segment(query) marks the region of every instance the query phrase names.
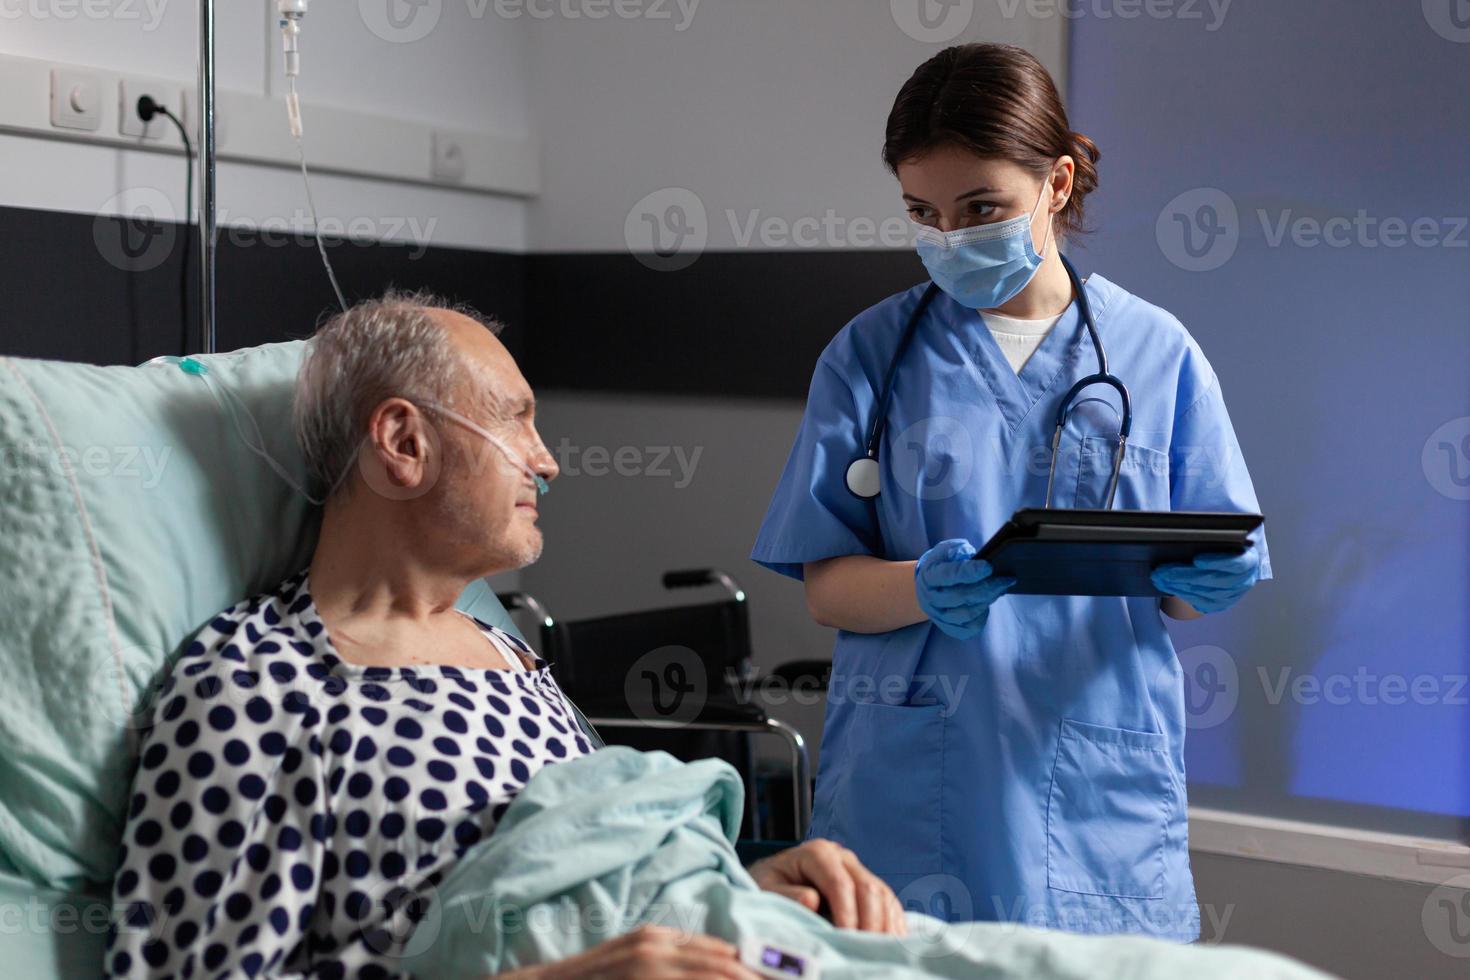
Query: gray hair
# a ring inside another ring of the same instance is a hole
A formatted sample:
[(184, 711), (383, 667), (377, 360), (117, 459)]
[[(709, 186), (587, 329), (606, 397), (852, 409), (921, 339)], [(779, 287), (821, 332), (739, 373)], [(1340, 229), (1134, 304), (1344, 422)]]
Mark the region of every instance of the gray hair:
[(433, 318), (433, 310), (450, 310), (476, 320), (497, 336), (503, 327), (466, 307), (450, 304), (430, 293), (389, 291), (380, 298), (364, 301), (332, 317), (308, 343), (297, 377), (293, 408), (296, 439), (305, 459), (308, 479), (315, 493), (330, 497), (348, 485), (343, 479), (365, 436), (372, 411), (388, 397), (401, 397), (421, 406), (428, 402), (447, 403), (467, 377), (466, 367), (454, 350), (445, 329)]

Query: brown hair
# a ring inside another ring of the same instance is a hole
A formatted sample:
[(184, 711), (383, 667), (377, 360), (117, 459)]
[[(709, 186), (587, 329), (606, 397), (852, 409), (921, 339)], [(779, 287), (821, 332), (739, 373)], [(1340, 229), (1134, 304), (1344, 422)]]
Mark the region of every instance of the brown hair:
[(1067, 154), (1075, 160), (1073, 190), (1059, 214), (1059, 234), (1074, 235), (1087, 231), (1083, 224), (1085, 196), (1097, 187), (1099, 150), (1089, 138), (1070, 129), (1066, 112), (1049, 72), (1028, 51), (1010, 44), (976, 43), (947, 48), (919, 67), (901, 89), (888, 119), (883, 154), (888, 169), (896, 175), (898, 165), (942, 146), (960, 147), (983, 157), (1008, 159), (1039, 178), (1046, 178), (1057, 158)]

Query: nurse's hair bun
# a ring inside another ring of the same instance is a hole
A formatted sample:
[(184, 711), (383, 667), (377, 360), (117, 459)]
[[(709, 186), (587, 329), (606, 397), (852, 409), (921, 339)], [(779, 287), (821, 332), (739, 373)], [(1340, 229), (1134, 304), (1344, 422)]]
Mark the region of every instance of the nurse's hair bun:
[(1072, 130), (1053, 79), (1037, 59), (1024, 49), (1010, 44), (976, 43), (947, 48), (920, 66), (900, 90), (887, 122), (883, 157), (888, 169), (896, 175), (899, 165), (943, 146), (960, 147), (983, 157), (1008, 159), (1040, 178), (1048, 175), (1058, 158), (1069, 155), (1075, 163), (1072, 194), (1057, 216), (1057, 234), (1069, 237), (1084, 233), (1084, 198), (1098, 186), (1099, 147), (1088, 137)]
[(1072, 195), (1062, 213), (1066, 214), (1073, 201), (1077, 201), (1077, 227), (1068, 229), (1073, 232), (1083, 232), (1087, 230), (1081, 226), (1081, 199), (1098, 187), (1099, 176), (1096, 164), (1101, 154), (1094, 141), (1082, 133), (1073, 131), (1070, 135), (1072, 149), (1068, 152), (1074, 161), (1074, 174)]

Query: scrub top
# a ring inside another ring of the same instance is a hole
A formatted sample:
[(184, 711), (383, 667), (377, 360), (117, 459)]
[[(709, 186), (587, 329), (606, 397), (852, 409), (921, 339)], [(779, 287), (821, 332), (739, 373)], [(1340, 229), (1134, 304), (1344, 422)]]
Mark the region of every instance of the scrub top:
[[(837, 631), (810, 835), (841, 842), (890, 884), (907, 906), (952, 920), (1010, 921), (1087, 933), (1140, 933), (1187, 942), (1199, 936), (1199, 919), (1187, 853), (1184, 680), (1156, 598), (1003, 595), (978, 637), (952, 639), (927, 621), (879, 635)], [(1017, 375), (978, 314), (942, 293), (936, 296), (898, 367), (880, 454), (881, 496), (865, 501), (848, 492), (844, 472), (862, 454), (886, 369), (925, 284), (896, 295), (859, 315), (832, 340), (817, 362), (801, 427), (751, 554), (758, 563), (801, 580), (802, 563), (849, 554), (913, 561), (942, 539), (967, 538), (978, 548), (1019, 508), (1043, 503), (1057, 404), (1072, 383), (1096, 370), (1094, 349), (1074, 301)], [(1084, 284), (1112, 369), (1130, 388), (1134, 418), (1114, 506), (1121, 509), (1259, 511), (1217, 378), (1196, 342), (1173, 316), (1093, 273)], [(1100, 384), (1078, 394), (1058, 448), (1053, 507), (1103, 507), (1121, 413), (1118, 393)], [(1264, 532), (1252, 533), (1264, 579), (1271, 575)]]

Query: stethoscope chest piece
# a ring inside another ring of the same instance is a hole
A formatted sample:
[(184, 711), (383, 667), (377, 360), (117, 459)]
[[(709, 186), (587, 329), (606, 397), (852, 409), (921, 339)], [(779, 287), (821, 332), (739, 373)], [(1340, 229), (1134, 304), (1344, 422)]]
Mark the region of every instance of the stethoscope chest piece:
[(868, 499), (876, 498), (880, 492), (880, 467), (877, 459), (872, 456), (863, 456), (852, 461), (846, 472), (846, 483), (850, 492), (859, 498)]

